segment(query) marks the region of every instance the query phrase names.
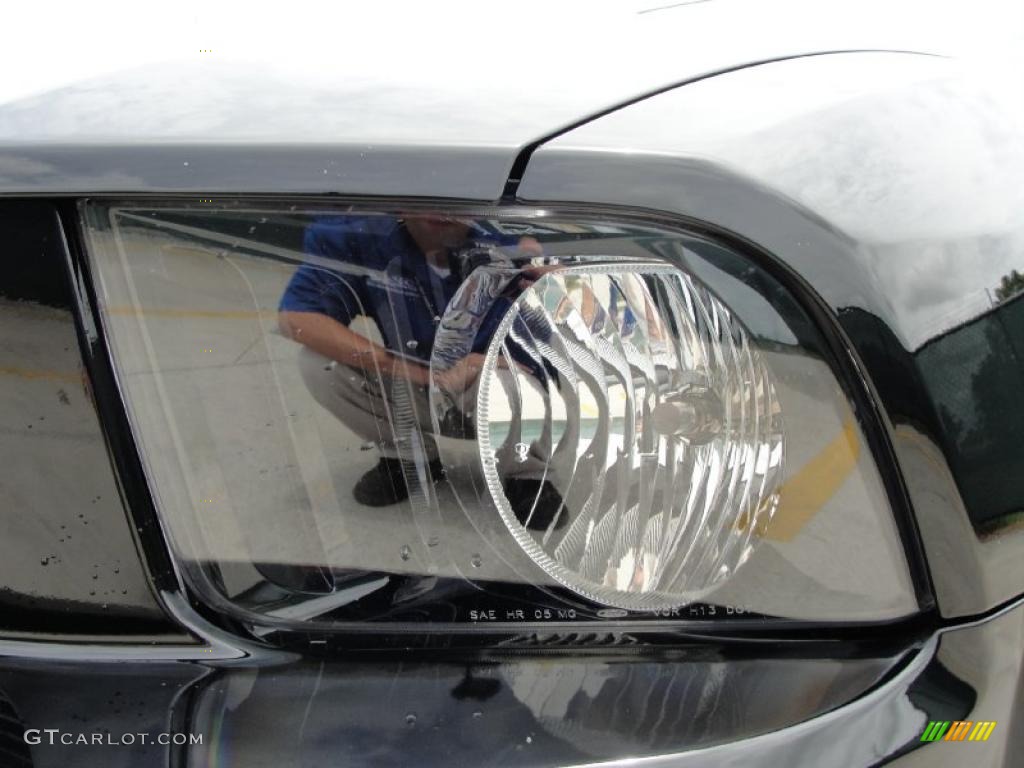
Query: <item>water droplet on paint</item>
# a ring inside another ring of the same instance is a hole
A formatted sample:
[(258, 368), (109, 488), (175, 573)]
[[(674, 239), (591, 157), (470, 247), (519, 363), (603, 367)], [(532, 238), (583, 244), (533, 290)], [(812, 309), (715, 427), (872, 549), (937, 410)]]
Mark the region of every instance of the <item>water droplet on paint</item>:
[(410, 546), (406, 544), (401, 547), (400, 552), (400, 556), (403, 561), (406, 561), (410, 559), (412, 551)]

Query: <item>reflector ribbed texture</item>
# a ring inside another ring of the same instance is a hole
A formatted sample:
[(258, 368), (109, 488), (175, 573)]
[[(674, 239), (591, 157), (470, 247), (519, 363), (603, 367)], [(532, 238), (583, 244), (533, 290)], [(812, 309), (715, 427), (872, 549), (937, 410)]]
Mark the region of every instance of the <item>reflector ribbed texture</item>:
[[(757, 529), (763, 529), (775, 509), (783, 459), (783, 433), (779, 408), (769, 371), (741, 325), (715, 296), (685, 273), (667, 266), (572, 267), (546, 274), (520, 296), (492, 340), (478, 396), (479, 435), (485, 478), (509, 529), (526, 552), (552, 576), (575, 591), (608, 605), (640, 610), (679, 605), (695, 598), (734, 571), (750, 555)], [(531, 522), (538, 509), (513, 509), (503, 490), (503, 480), (513, 474), (549, 483), (563, 499), (564, 513), (542, 517), (551, 523), (539, 531)], [(675, 408), (685, 424), (701, 417), (712, 431), (699, 434), (663, 422)]]

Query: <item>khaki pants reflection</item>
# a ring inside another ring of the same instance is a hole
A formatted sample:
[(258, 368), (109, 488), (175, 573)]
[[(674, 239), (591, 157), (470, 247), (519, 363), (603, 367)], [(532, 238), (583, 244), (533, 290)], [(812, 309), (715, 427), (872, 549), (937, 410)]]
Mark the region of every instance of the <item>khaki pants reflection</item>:
[[(299, 366), (302, 377), (314, 399), (363, 441), (374, 443), (383, 457), (410, 460), (418, 453), (411, 448), (417, 431), (428, 461), (438, 459), (438, 449), (431, 414), (429, 394), (426, 388), (337, 363), (303, 346), (299, 354)], [(507, 443), (496, 451), (500, 459), (500, 473), (502, 477), (545, 477), (546, 458), (532, 451), (529, 456), (517, 455), (517, 447)], [(445, 462), (451, 466), (476, 465), (479, 461), (479, 446), (475, 438), (450, 438), (444, 438)], [(480, 383), (479, 379), (464, 392), (461, 399), (463, 413), (474, 409)], [(507, 384), (512, 372), (499, 370), (495, 375)], [(395, 432), (395, 422), (404, 423), (405, 435)]]
[[(399, 450), (399, 443), (404, 447), (413, 436), (395, 433), (395, 421), (404, 422), (408, 428), (418, 427), (429, 461), (437, 458), (437, 451), (432, 438), (432, 426), (428, 390), (423, 387), (381, 376), (374, 372), (346, 366), (331, 360), (303, 346), (300, 351), (298, 359), (301, 376), (314, 399), (363, 441), (376, 443), (382, 456), (393, 458), (408, 458), (410, 453)], [(398, 393), (393, 392), (396, 387), (402, 387)]]

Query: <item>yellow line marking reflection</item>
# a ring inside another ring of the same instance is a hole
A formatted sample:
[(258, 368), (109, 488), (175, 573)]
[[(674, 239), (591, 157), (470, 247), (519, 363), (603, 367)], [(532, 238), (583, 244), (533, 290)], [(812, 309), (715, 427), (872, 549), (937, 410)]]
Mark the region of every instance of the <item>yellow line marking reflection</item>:
[(40, 369), (31, 369), (7, 366), (0, 366), (0, 375), (17, 377), (32, 380), (36, 379), (57, 381), (78, 382), (82, 382), (82, 377), (78, 372), (70, 373), (61, 371)]
[(846, 420), (840, 433), (782, 485), (777, 511), (763, 531), (759, 531), (763, 538), (783, 542), (791, 541), (803, 527), (834, 495), (856, 467), (861, 448), (856, 426), (852, 418)]
[(148, 308), (142, 309), (126, 305), (114, 305), (106, 308), (106, 314), (114, 316), (144, 316), (178, 318), (231, 319), (255, 319), (265, 317), (277, 317), (277, 309), (268, 310), (198, 310), (171, 308)]

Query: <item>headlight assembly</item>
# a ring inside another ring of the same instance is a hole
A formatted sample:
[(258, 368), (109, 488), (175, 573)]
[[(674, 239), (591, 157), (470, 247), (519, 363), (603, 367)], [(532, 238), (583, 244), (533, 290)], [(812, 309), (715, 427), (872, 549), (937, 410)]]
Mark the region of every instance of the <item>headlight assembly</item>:
[(495, 211), (433, 210), (411, 203), (397, 211), (289, 205), (169, 202), (85, 204), (86, 233), (105, 332), (157, 509), (186, 578), (199, 597), (258, 626), (342, 628), (373, 623), (404, 631), (423, 626), (621, 621), (814, 621), (891, 620), (918, 610), (892, 510), (851, 402), (834, 372), (822, 335), (797, 301), (766, 269), (706, 237), (634, 221)]

